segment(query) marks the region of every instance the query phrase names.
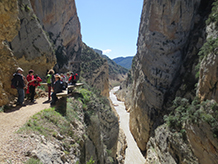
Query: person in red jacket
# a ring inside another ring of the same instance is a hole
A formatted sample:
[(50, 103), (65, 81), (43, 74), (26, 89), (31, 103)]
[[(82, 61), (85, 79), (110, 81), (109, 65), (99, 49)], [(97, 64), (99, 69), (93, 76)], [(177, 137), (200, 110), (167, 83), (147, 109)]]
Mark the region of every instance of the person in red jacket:
[(32, 102), (36, 101), (34, 100), (35, 92), (35, 84), (36, 78), (35, 80), (33, 73), (34, 75), (34, 71), (32, 69), (30, 70), (29, 71), (29, 75), (28, 73), (26, 80), (27, 78), (28, 84), (28, 89), (30, 94), (30, 98), (31, 102)]
[(42, 80), (37, 74), (33, 77), (37, 80), (34, 82), (35, 88), (37, 88), (37, 86), (41, 86), (40, 83), (41, 81), (42, 83)]
[(71, 73), (71, 77), (69, 78), (68, 83), (69, 84), (75, 85), (78, 79), (78, 74), (76, 72), (75, 74)]

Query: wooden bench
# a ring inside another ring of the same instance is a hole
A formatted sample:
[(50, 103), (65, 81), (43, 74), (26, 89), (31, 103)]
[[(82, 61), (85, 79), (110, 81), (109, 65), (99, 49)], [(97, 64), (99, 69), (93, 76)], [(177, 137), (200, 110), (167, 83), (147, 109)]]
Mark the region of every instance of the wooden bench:
[(75, 88), (76, 87), (83, 86), (85, 84), (81, 83), (77, 83), (74, 85), (68, 85), (68, 89)]
[(47, 86), (47, 83), (40, 83), (40, 85), (45, 86)]
[(56, 104), (55, 109), (57, 111), (64, 115), (66, 115), (67, 103), (67, 96), (71, 94), (68, 93), (68, 89), (72, 89), (71, 90), (75, 88), (76, 87), (78, 87), (84, 85), (83, 83), (77, 83), (74, 85), (68, 85), (67, 89), (62, 91), (61, 93), (57, 93), (56, 95), (59, 99)]

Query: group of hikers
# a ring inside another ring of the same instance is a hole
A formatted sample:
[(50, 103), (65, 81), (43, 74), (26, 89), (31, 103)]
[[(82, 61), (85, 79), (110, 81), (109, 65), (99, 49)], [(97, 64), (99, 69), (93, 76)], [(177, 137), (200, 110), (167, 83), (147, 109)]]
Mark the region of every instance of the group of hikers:
[[(40, 82), (42, 82), (42, 80), (36, 73), (34, 76), (34, 70), (30, 69), (26, 78), (23, 74), (23, 72), (24, 72), (22, 68), (18, 67), (16, 71), (17, 72), (13, 74), (13, 77), (11, 85), (12, 88), (16, 88), (18, 93), (17, 105), (20, 106), (26, 106), (24, 103), (25, 91), (26, 89), (26, 95), (28, 95), (28, 97), (31, 103), (35, 102), (34, 98), (35, 96), (35, 90), (37, 86), (40, 86)], [(58, 99), (56, 95), (56, 94), (61, 92), (66, 89), (68, 84), (72, 85), (76, 84), (76, 83), (78, 79), (78, 75), (77, 73), (73, 74), (73, 72), (69, 73), (65, 76), (63, 73), (59, 75), (60, 74), (55, 74), (54, 70), (50, 69), (46, 77), (46, 80), (48, 88), (48, 102), (52, 101), (51, 102), (51, 106), (55, 105)]]

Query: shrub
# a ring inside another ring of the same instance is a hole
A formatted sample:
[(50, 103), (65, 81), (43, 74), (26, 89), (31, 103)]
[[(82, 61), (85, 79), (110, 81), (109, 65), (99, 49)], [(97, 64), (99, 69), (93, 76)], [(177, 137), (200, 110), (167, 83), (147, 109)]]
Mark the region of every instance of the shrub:
[(215, 136), (218, 136), (218, 125), (218, 120), (217, 111), (218, 105), (214, 102), (208, 100), (201, 102), (200, 101), (197, 97), (190, 103), (187, 99), (178, 97), (173, 101), (173, 105), (171, 108), (171, 113), (168, 115), (164, 115), (164, 119), (167, 124), (172, 131), (177, 131), (181, 133), (184, 139), (185, 129), (184, 130), (185, 124), (198, 124), (201, 122), (206, 122), (211, 126), (211, 130), (213, 131)]

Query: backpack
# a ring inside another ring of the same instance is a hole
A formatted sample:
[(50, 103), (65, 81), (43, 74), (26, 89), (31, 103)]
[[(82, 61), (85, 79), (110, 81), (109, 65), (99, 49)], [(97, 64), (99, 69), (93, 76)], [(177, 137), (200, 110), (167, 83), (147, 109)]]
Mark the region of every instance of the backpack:
[(18, 86), (19, 81), (16, 81), (18, 80), (14, 77), (17, 75), (14, 75), (11, 81), (11, 88), (16, 89)]
[(64, 82), (61, 81), (60, 84), (62, 86), (60, 86), (62, 90), (66, 90), (66, 84), (65, 86)]
[(77, 72), (75, 75), (74, 73), (73, 80), (77, 80), (78, 76)]

